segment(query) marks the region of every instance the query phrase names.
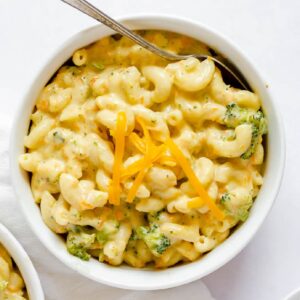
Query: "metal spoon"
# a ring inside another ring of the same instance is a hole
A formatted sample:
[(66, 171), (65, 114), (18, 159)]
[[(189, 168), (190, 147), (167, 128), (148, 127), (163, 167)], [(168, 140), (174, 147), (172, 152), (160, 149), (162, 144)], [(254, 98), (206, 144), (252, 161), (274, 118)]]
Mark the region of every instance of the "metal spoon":
[(64, 2), (84, 13), (102, 23), (115, 31), (120, 34), (132, 40), (144, 48), (159, 56), (171, 61), (176, 61), (186, 59), (191, 57), (195, 57), (201, 61), (208, 58), (212, 59), (216, 63), (226, 72), (225, 77), (230, 78), (230, 82), (234, 81), (243, 88), (247, 90), (251, 90), (249, 85), (242, 75), (234, 66), (234, 65), (222, 58), (222, 62), (221, 60), (209, 55), (199, 54), (188, 54), (184, 55), (174, 54), (161, 49), (150, 43), (137, 34), (127, 28), (123, 25), (116, 21), (94, 6), (86, 0), (61, 0)]

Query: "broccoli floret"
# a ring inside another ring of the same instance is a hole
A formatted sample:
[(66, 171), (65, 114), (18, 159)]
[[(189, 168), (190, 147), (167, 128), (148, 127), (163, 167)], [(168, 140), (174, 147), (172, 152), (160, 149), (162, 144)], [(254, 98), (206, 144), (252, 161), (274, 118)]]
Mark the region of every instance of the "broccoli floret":
[(240, 107), (236, 104), (235, 103), (231, 103), (226, 106), (226, 111), (223, 120), (226, 126), (230, 128), (234, 128), (243, 123), (248, 122), (249, 115), (253, 113), (248, 110)]
[(255, 112), (248, 109), (242, 108), (235, 103), (231, 103), (226, 106), (226, 111), (223, 120), (226, 126), (230, 128), (234, 128), (242, 124), (247, 123), (252, 125), (252, 135), (251, 144), (245, 153), (243, 153), (241, 157), (244, 159), (250, 158), (255, 151), (257, 146), (260, 142), (262, 135), (267, 134), (267, 124), (266, 119), (262, 111)]
[(105, 244), (108, 240), (110, 238), (108, 237), (114, 234), (118, 231), (120, 225), (118, 221), (114, 220), (109, 220), (105, 222), (102, 227), (101, 230), (97, 231), (96, 236), (97, 241), (101, 244)]
[(149, 227), (140, 226), (137, 230), (137, 234), (140, 239), (144, 240), (144, 241), (152, 253), (156, 256), (160, 256), (170, 245), (170, 241), (164, 234), (160, 232), (159, 226), (157, 224), (153, 224)]
[(75, 232), (71, 230), (68, 234), (66, 243), (68, 252), (73, 255), (78, 257), (83, 260), (87, 260), (86, 261), (90, 259), (90, 254), (87, 253), (88, 248), (94, 243), (96, 237), (96, 233), (90, 234), (86, 233), (82, 231)]
[(228, 213), (239, 220), (244, 222), (248, 217), (249, 213), (249, 209), (250, 209), (253, 203), (253, 199), (251, 194), (250, 194), (246, 197), (242, 199), (238, 199), (235, 194), (225, 193), (221, 196), (220, 202), (225, 208)]
[(259, 111), (249, 117), (249, 121), (252, 125), (252, 135), (251, 144), (247, 151), (241, 156), (244, 160), (250, 158), (255, 151), (258, 144), (260, 143), (262, 135), (266, 134), (267, 132), (267, 123), (265, 118), (263, 112)]

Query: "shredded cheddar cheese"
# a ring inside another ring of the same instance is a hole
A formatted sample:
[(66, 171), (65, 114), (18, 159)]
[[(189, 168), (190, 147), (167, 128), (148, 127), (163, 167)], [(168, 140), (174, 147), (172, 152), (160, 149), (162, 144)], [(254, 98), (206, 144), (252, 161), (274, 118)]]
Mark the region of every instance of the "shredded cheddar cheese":
[(127, 202), (132, 202), (140, 185), (142, 182), (144, 177), (149, 169), (157, 159), (159, 159), (163, 152), (165, 152), (166, 146), (164, 145), (160, 145), (160, 146), (153, 148), (153, 152), (147, 153), (146, 154), (144, 158), (139, 167), (141, 168), (141, 169), (135, 179), (131, 188), (128, 193)]
[[(145, 124), (141, 119), (137, 118), (137, 119), (141, 126), (143, 130), (144, 134), (144, 138), (139, 137), (136, 133), (132, 132), (129, 136), (129, 140), (141, 153), (146, 154), (147, 150), (148, 149), (152, 148), (152, 152), (156, 148), (157, 148), (153, 143), (149, 132)], [(123, 170), (122, 174), (122, 178), (123, 180), (133, 175), (139, 171), (143, 168), (144, 161), (143, 157), (130, 165), (127, 169)], [(153, 159), (153, 163), (155, 161), (160, 164), (172, 167), (176, 166), (176, 161), (172, 156), (165, 154), (160, 154), (160, 157), (157, 159)]]
[(131, 133), (129, 137), (129, 141), (141, 152), (145, 154), (146, 150), (146, 145), (142, 138), (140, 138), (137, 134), (133, 132), (134, 133)]
[(189, 209), (190, 208), (200, 208), (204, 203), (201, 197), (197, 197), (190, 199), (190, 200), (187, 205)]
[(186, 159), (184, 155), (178, 147), (172, 140), (171, 138), (170, 138), (166, 140), (166, 144), (177, 161), (181, 166), (184, 172), (188, 178), (191, 184), (203, 201), (209, 208), (214, 215), (218, 220), (223, 220), (224, 218), (224, 214), (213, 201), (209, 196), (196, 176), (187, 160)]
[(151, 166), (151, 164), (150, 163), (149, 168), (146, 168), (142, 169), (136, 177), (131, 188), (130, 189), (128, 193), (127, 200), (125, 200), (129, 203), (132, 203), (135, 196), (139, 187), (143, 180), (148, 170)]
[[(145, 141), (141, 138), (135, 133), (131, 133), (129, 137), (129, 141), (142, 153), (145, 154), (146, 152), (146, 145)], [(173, 157), (166, 154), (163, 154), (157, 162), (163, 165), (170, 166), (172, 167), (176, 165), (176, 161)]]
[(142, 144), (143, 140), (134, 133), (130, 135), (132, 142), (137, 144), (143, 151), (145, 155), (142, 159), (138, 160), (132, 164), (126, 169), (122, 173), (122, 179), (127, 178), (133, 175), (138, 172), (139, 172), (134, 181), (133, 184), (128, 193), (127, 199), (126, 201), (130, 203), (132, 202), (136, 194), (138, 189), (144, 178), (148, 170), (152, 165), (156, 161), (161, 158), (163, 154), (167, 149), (166, 145), (155, 146), (151, 138), (149, 131), (144, 123), (141, 119), (137, 118), (137, 119), (143, 130), (145, 140), (146, 144)]
[(146, 165), (145, 158), (143, 157), (134, 162), (126, 168), (122, 170), (121, 177), (121, 181), (126, 180), (127, 178), (132, 176), (138, 172), (142, 169), (145, 168), (145, 163)]
[(171, 167), (177, 166), (176, 165), (176, 160), (172, 157), (168, 155), (164, 154), (158, 159), (158, 163)]
[(115, 140), (115, 152), (113, 170), (112, 180), (109, 189), (109, 200), (110, 204), (119, 205), (120, 203), (120, 194), (121, 190), (120, 183), (120, 171), (122, 164), (125, 146), (125, 136), (127, 123), (126, 120), (126, 116), (125, 112), (119, 112), (117, 116), (116, 128), (114, 136)]

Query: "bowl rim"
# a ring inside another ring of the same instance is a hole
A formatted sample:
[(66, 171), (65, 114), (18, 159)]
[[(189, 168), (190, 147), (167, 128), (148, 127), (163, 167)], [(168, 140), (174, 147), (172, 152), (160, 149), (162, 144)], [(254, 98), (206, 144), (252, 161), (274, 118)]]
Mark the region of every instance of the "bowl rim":
[[(22, 115), (23, 109), (28, 101), (33, 88), (33, 84), (39, 81), (40, 76), (51, 62), (69, 45), (76, 41), (79, 45), (79, 39), (90, 31), (95, 31), (106, 26), (98, 24), (78, 32), (56, 47), (56, 51), (49, 56), (46, 61), (41, 65), (40, 69), (24, 97), (22, 102), (16, 115), (11, 133), (10, 146), (10, 159), (12, 183), (23, 212), (31, 228), (40, 240), (50, 252), (67, 266), (88, 278), (110, 286), (127, 289), (144, 290), (149, 290), (164, 289), (182, 285), (199, 279), (213, 272), (228, 262), (240, 252), (252, 239), (267, 216), (274, 202), (279, 190), (283, 176), (285, 161), (285, 142), (283, 124), (280, 116), (269, 90), (264, 90), (272, 107), (273, 118), (276, 122), (277, 130), (276, 134), (279, 157), (277, 159), (277, 172), (273, 174), (274, 182), (272, 191), (269, 191), (269, 201), (265, 205), (263, 210), (257, 212), (255, 219), (251, 219), (251, 228), (250, 225), (250, 218), (240, 227), (248, 230), (248, 235), (244, 236), (235, 234), (226, 239), (223, 243), (207, 255), (211, 256), (221, 248), (227, 250), (227, 254), (216, 262), (210, 261), (210, 267), (203, 263), (204, 271), (196, 267), (198, 262), (206, 259), (202, 259), (188, 264), (195, 266), (193, 272), (189, 272), (189, 276), (183, 277), (178, 276), (175, 278), (171, 279), (172, 273), (176, 273), (175, 269), (180, 267), (174, 267), (158, 272), (164, 272), (166, 279), (149, 283), (142, 280), (138, 283), (128, 282), (107, 278), (104, 274), (101, 278), (90, 270), (85, 262), (78, 263), (65, 255), (71, 256), (67, 252), (63, 254), (58, 253), (52, 246), (50, 242), (43, 237), (36, 226), (37, 223), (31, 217), (25, 201), (21, 201), (20, 182), (20, 170), (14, 152), (17, 133), (19, 126), (19, 120)], [(201, 31), (212, 36), (225, 46), (234, 50), (239, 59), (249, 67), (260, 84), (265, 82), (253, 63), (248, 58), (238, 46), (218, 32), (203, 24), (194, 20), (165, 14), (132, 14), (120, 17), (116, 20), (129, 24), (145, 24), (138, 26), (140, 29), (151, 28), (144, 25), (151, 23), (154, 28), (153, 23), (162, 24), (166, 22), (184, 26), (196, 27)], [(161, 30), (173, 30), (165, 28), (169, 25), (159, 25), (157, 28), (161, 26)], [(226, 242), (230, 240), (232, 247), (228, 246)], [(186, 30), (185, 34), (190, 35)], [(107, 36), (106, 33), (101, 36)], [(89, 43), (93, 43), (92, 39)], [(78, 44), (77, 48), (81, 48)], [(221, 48), (218, 52), (222, 52)], [(35, 204), (33, 200), (31, 204)], [(245, 76), (249, 81), (251, 80)]]
[(8, 252), (15, 262), (19, 269), (23, 278), (28, 293), (31, 300), (44, 300), (44, 295), (40, 280), (37, 272), (30, 258), (23, 247), (20, 243), (14, 236), (4, 225), (0, 223), (0, 242)]

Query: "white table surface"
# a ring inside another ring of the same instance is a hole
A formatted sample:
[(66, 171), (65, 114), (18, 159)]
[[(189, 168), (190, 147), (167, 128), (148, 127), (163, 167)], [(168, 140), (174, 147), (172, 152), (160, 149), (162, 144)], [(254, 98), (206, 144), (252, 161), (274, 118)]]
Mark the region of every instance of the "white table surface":
[[(276, 102), (282, 112), (286, 130), (287, 150), (287, 165), (281, 190), (273, 209), (257, 235), (243, 252), (222, 268), (203, 279), (217, 300), (278, 300), (295, 288), (300, 286), (300, 215), (299, 179), (300, 159), (299, 151), (300, 147), (300, 96), (299, 92), (300, 80), (299, 74), (300, 66), (300, 0), (187, 0), (182, 1), (176, 0), (93, 0), (93, 2), (114, 17), (134, 13), (163, 13), (187, 17), (200, 21), (221, 32), (238, 44), (255, 63), (267, 79)], [(74, 11), (57, 0), (0, 0), (0, 96), (1, 110), (6, 111), (13, 118), (16, 106), (40, 65), (64, 40), (80, 30), (94, 24), (93, 20)], [(1, 98), (1, 89), (14, 91), (14, 97), (7, 99)]]

